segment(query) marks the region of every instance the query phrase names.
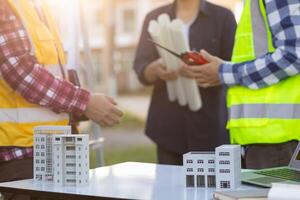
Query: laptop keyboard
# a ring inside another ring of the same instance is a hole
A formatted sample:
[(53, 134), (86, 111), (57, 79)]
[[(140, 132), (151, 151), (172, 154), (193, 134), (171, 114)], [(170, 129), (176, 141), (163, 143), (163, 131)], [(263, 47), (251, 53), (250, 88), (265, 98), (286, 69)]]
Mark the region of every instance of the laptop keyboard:
[(267, 170), (262, 170), (254, 172), (257, 174), (273, 177), (288, 180), (293, 181), (300, 182), (300, 171), (298, 171), (286, 168), (279, 168), (281, 169)]

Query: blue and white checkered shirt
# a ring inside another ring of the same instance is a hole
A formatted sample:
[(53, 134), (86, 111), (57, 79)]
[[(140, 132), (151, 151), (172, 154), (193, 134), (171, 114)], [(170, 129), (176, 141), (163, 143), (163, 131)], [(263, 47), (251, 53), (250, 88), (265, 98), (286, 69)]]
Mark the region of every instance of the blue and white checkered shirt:
[(272, 53), (269, 53), (252, 61), (237, 64), (231, 63), (223, 64), (220, 69), (220, 76), (223, 83), (230, 86), (239, 85), (245, 86), (254, 89), (258, 89), (275, 84), (284, 79), (295, 75), (300, 74), (300, 0), (265, 0), (266, 4), (267, 17), (269, 22), (270, 28), (272, 35), (273, 44), (276, 50)]

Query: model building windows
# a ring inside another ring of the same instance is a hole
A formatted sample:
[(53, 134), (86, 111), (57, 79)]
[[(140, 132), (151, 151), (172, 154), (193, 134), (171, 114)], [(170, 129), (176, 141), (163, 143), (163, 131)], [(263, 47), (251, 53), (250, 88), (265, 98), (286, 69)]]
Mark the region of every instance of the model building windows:
[(75, 151), (75, 146), (66, 146), (66, 150), (69, 151)]
[(188, 165), (189, 164), (193, 164), (193, 160), (189, 160), (191, 159), (187, 160)]
[(40, 160), (36, 160), (36, 164), (39, 164), (40, 162)]
[(216, 185), (216, 179), (215, 175), (208, 175), (207, 178), (207, 186), (210, 187), (215, 187)]
[(208, 160), (208, 164), (214, 164), (216, 162), (213, 160)]
[(77, 138), (77, 141), (82, 141), (82, 138)]
[(222, 173), (230, 173), (230, 169), (220, 169), (219, 172)]
[(223, 164), (229, 165), (230, 163), (230, 161), (228, 160), (224, 160), (226, 161), (222, 160), (220, 161), (219, 162), (220, 165), (225, 165)]
[(60, 141), (60, 138), (55, 138), (55, 141)]
[(219, 152), (219, 156), (230, 156), (230, 153), (228, 152)]
[(196, 178), (197, 176), (196, 180), (197, 178), (197, 187), (205, 187), (205, 176), (203, 175), (197, 175)]
[(66, 182), (69, 183), (76, 183), (76, 180), (74, 179), (67, 179)]
[(45, 154), (44, 152), (41, 152), (41, 155), (42, 157), (46, 155)]
[(45, 140), (46, 139), (42, 137), (41, 140), (41, 142), (44, 142)]
[(187, 168), (187, 172), (193, 172), (193, 168)]
[(202, 168), (198, 168), (198, 170), (196, 171), (200, 172), (204, 172), (204, 169)]
[(66, 158), (69, 159), (75, 159), (77, 157), (74, 155), (66, 155)]
[(76, 175), (76, 172), (74, 171), (67, 171), (66, 174), (69, 175)]
[(45, 171), (45, 167), (41, 167), (41, 171)]
[(209, 167), (208, 172), (215, 172), (215, 169), (214, 168), (210, 168)]
[(77, 165), (74, 163), (66, 163), (66, 166), (69, 167), (75, 167)]
[(41, 145), (41, 149), (45, 149), (45, 145)]
[(221, 188), (230, 188), (230, 181), (222, 181), (220, 182)]
[(189, 187), (194, 187), (195, 185), (194, 180), (194, 176), (192, 175), (187, 175), (186, 178), (186, 186)]
[(199, 164), (203, 164), (205, 162), (202, 160), (198, 160), (197, 163)]

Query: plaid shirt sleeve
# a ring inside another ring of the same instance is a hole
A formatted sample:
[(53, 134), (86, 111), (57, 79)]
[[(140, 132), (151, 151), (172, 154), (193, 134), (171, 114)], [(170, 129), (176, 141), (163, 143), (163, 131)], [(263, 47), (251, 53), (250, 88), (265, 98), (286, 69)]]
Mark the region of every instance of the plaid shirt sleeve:
[(22, 95), (29, 102), (51, 109), (56, 112), (65, 112), (77, 115), (81, 115), (84, 111), (88, 102), (90, 94), (88, 91), (81, 89), (66, 81), (56, 78), (39, 64), (36, 59), (35, 56), (30, 54), (31, 46), (28, 36), (19, 18), (17, 18), (9, 6), (6, 1), (0, 0), (0, 72), (3, 78), (10, 87)]
[(265, 0), (266, 4), (267, 16), (272, 34), (274, 47), (276, 48), (275, 52), (267, 54), (253, 61), (242, 63), (226, 63), (221, 65), (220, 72), (221, 81), (225, 84), (231, 86), (236, 85), (240, 85), (248, 87), (252, 89), (257, 89), (269, 86), (275, 84), (284, 79), (299, 74), (300, 70), (300, 5), (299, 0)]

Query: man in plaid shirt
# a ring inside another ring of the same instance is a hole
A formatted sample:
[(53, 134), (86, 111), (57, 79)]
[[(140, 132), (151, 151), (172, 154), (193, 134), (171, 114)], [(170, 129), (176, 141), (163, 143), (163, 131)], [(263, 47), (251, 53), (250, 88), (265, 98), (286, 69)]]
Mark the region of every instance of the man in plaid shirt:
[[(116, 103), (113, 99), (102, 94), (93, 94), (83, 89), (79, 88), (68, 82), (55, 77), (42, 67), (37, 61), (36, 57), (30, 54), (31, 46), (29, 38), (22, 22), (16, 15), (6, 0), (0, 0), (0, 73), (4, 80), (13, 90), (18, 92), (25, 99), (29, 102), (35, 104), (45, 107), (59, 113), (66, 112), (78, 116), (85, 114), (90, 119), (103, 126), (112, 126), (118, 123), (122, 113), (117, 107)], [(0, 182), (32, 177), (32, 162), (33, 148), (7, 147), (0, 147)], [(13, 167), (22, 165), (22, 169), (17, 170)], [(30, 158), (27, 165), (21, 162), (27, 160)]]
[[(205, 88), (212, 87), (223, 84), (229, 86), (244, 86), (254, 90), (270, 86), (278, 83), (281, 81), (294, 76), (299, 75), (300, 71), (300, 4), (299, 0), (263, 0), (264, 6), (267, 16), (266, 16), (269, 26), (275, 51), (258, 56), (256, 59), (240, 63), (225, 62), (217, 57), (211, 55), (204, 50), (201, 51), (202, 56), (208, 61), (208, 64), (200, 66), (186, 66), (182, 68), (182, 74), (186, 76), (196, 78), (199, 85)], [(264, 158), (261, 163), (267, 162), (267, 160), (274, 160), (269, 162), (269, 167), (276, 165), (274, 159), (283, 165), (283, 163), (288, 164), (290, 156), (293, 154), (293, 150), (298, 143), (292, 141), (287, 143), (264, 145), (257, 146), (257, 150), (253, 156), (253, 160), (250, 162), (256, 163), (252, 168), (261, 168), (258, 162), (259, 158)], [(256, 27), (259, 22), (252, 18), (252, 27)], [(275, 155), (277, 153), (279, 148), (283, 155), (279, 156)], [(252, 0), (258, 4), (260, 0)], [(262, 38), (254, 38), (259, 42)], [(261, 35), (255, 37), (263, 37), (262, 33)], [(244, 109), (242, 112), (246, 112)]]

